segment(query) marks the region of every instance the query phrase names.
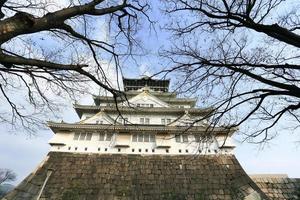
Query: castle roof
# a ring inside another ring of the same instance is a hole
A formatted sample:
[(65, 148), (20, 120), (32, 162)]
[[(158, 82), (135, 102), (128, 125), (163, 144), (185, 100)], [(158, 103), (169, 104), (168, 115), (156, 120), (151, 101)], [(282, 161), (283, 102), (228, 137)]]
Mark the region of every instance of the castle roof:
[(204, 109), (196, 108), (184, 108), (164, 107), (150, 107), (152, 108), (143, 107), (135, 108), (137, 107), (119, 106), (117, 111), (115, 105), (108, 106), (104, 106), (84, 105), (74, 104), (73, 106), (77, 113), (79, 117), (81, 117), (83, 113), (96, 113), (100, 111), (101, 110), (105, 112), (115, 112), (115, 113), (119, 111), (122, 113), (131, 113), (135, 114), (140, 113), (159, 113), (163, 114), (170, 113), (184, 114), (186, 112), (197, 115), (207, 115), (214, 111), (214, 109), (212, 108), (202, 108)]
[(82, 129), (88, 131), (99, 130), (122, 131), (150, 131), (158, 133), (165, 133), (169, 132), (176, 133), (188, 133), (186, 134), (194, 133), (201, 134), (205, 135), (205, 133), (209, 133), (210, 134), (214, 133), (217, 135), (223, 135), (230, 136), (238, 129), (234, 128), (229, 129), (225, 127), (215, 127), (212, 129), (206, 127), (194, 126), (196, 127), (176, 126), (154, 125), (131, 124), (122, 125), (116, 124), (89, 124), (83, 123), (85, 124), (77, 123), (64, 123), (48, 122), (48, 126), (55, 132), (59, 130), (61, 131), (64, 130), (69, 130)]

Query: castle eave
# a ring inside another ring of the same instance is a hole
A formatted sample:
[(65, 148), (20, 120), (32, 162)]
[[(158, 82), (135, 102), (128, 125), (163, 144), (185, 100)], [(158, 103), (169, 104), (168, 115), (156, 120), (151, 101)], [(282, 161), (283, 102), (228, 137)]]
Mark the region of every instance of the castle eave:
[(85, 130), (103, 130), (107, 131), (107, 130), (120, 132), (118, 131), (131, 132), (150, 131), (162, 134), (165, 133), (198, 134), (202, 134), (204, 135), (208, 134), (221, 135), (232, 135), (233, 133), (236, 129), (228, 129), (221, 127), (216, 127), (213, 129), (208, 129), (204, 127), (198, 126), (194, 127), (190, 127), (188, 128), (184, 126), (175, 126), (153, 125), (119, 125), (97, 124), (78, 124), (64, 123), (48, 122), (48, 126), (55, 134), (57, 131), (74, 130), (82, 129)]

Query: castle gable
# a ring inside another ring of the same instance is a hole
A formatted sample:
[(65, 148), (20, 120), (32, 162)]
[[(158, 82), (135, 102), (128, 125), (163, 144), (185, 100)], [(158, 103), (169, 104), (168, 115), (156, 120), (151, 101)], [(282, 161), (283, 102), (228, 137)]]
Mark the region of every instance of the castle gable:
[(132, 105), (136, 107), (164, 107), (166, 108), (171, 107), (167, 103), (161, 100), (150, 93), (146, 91), (144, 91), (134, 97), (128, 100), (130, 105)]
[(99, 112), (93, 116), (87, 119), (81, 121), (80, 123), (83, 124), (115, 124), (116, 122), (116, 120), (115, 120), (105, 113), (106, 112), (101, 111)]

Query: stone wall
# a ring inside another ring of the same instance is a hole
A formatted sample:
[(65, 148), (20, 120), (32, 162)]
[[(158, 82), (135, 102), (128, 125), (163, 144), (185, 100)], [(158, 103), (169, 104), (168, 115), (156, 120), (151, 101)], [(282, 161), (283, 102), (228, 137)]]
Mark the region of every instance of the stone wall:
[(190, 155), (168, 156), (151, 155), (145, 156), (141, 155), (109, 154), (83, 154), (50, 152), (48, 160), (32, 174), (23, 181), (16, 189), (6, 196), (7, 200), (18, 200), (35, 199), (39, 193), (46, 178), (46, 174), (51, 170), (52, 172), (42, 192), (41, 199), (84, 200), (119, 200), (138, 200), (142, 199), (189, 200), (225, 199), (230, 200), (235, 199), (239, 200), (242, 199), (260, 196), (268, 199), (244, 171), (236, 159), (233, 155), (204, 155), (194, 156)]

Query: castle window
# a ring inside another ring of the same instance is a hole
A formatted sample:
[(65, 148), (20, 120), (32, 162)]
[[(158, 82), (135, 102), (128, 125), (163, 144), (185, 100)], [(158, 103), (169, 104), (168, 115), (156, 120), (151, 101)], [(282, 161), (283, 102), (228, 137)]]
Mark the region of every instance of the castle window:
[(87, 133), (80, 133), (79, 140), (85, 140), (86, 134)]
[(98, 120), (97, 119), (96, 124), (103, 124), (103, 121), (102, 120)]
[(187, 143), (188, 141), (188, 135), (175, 135), (175, 141), (179, 143), (184, 143), (182, 142)]
[(145, 124), (149, 124), (150, 123), (150, 119), (149, 118), (145, 118)]
[(197, 134), (194, 135), (195, 141), (196, 142), (200, 142), (201, 140), (200, 135), (195, 135)]
[(74, 136), (73, 140), (78, 140), (80, 135), (81, 134), (77, 132), (77, 133), (74, 134)]
[(150, 134), (150, 142), (155, 142), (155, 135), (154, 134)]
[(113, 134), (111, 133), (99, 133), (99, 141), (111, 141), (113, 136)]
[(132, 142), (155, 142), (155, 135), (153, 134), (146, 133), (144, 134), (133, 134), (132, 138)]
[(92, 137), (92, 133), (75, 133), (73, 140), (89, 140), (90, 141)]
[(86, 136), (86, 140), (90, 141), (92, 137), (92, 133), (88, 133)]
[(113, 136), (113, 134), (111, 133), (107, 133), (106, 136), (106, 141), (111, 141)]
[(165, 124), (165, 119), (161, 119), (161, 124), (165, 125), (163, 124)]
[(183, 142), (188, 142), (188, 136), (186, 135), (182, 135), (182, 138)]
[(150, 124), (150, 119), (148, 118), (140, 118), (140, 124)]
[(138, 135), (137, 134), (133, 134), (132, 137), (132, 142), (137, 142), (138, 140), (137, 141)]
[(180, 143), (181, 141), (181, 136), (179, 135), (175, 135), (175, 138), (176, 142)]
[(149, 134), (144, 134), (144, 142), (150, 142), (150, 138)]
[(144, 118), (140, 118), (140, 124), (144, 124)]

